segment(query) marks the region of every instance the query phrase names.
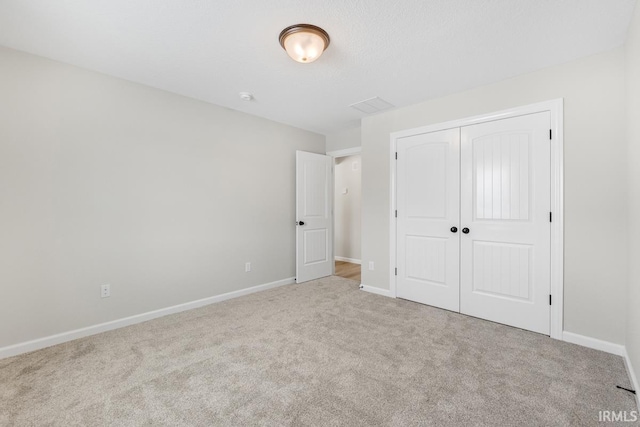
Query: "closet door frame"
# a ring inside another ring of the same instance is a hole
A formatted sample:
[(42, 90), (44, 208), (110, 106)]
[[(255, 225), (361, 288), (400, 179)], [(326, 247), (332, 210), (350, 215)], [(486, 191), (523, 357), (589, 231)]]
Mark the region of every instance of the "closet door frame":
[(466, 126), (481, 123), (510, 118), (546, 111), (550, 112), (551, 164), (551, 211), (552, 215), (551, 228), (551, 287), (550, 332), (551, 338), (562, 340), (564, 303), (563, 304), (564, 276), (563, 254), (564, 243), (563, 234), (564, 224), (563, 193), (564, 183), (563, 150), (563, 98), (513, 108), (496, 112), (425, 126), (395, 132), (390, 134), (390, 210), (389, 214), (390, 222), (390, 293), (392, 297), (397, 298), (396, 283), (397, 252), (396, 243), (397, 235), (396, 230), (397, 222), (395, 217), (397, 192), (396, 187), (397, 180), (396, 171), (396, 149), (397, 139), (410, 136)]

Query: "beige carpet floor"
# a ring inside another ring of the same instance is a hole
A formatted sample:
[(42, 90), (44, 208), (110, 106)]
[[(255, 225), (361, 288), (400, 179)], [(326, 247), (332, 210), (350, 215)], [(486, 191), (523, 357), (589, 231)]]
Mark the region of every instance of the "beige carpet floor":
[(0, 426), (81, 425), (156, 425), (375, 426), (450, 425), (535, 426), (598, 425), (598, 410), (636, 410), (633, 396), (615, 385), (630, 386), (622, 358), (551, 339), (544, 336), (402, 300), (395, 300), (360, 291), (355, 281), (332, 277), (299, 285), (291, 285), (170, 316), (0, 361)]

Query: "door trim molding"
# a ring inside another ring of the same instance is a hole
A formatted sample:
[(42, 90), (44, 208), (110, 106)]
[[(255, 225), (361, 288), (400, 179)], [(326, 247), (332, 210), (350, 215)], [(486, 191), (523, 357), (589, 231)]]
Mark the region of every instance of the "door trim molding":
[(353, 155), (361, 154), (362, 150), (362, 147), (354, 147), (352, 148), (332, 151), (326, 152), (326, 155), (328, 155), (335, 158), (345, 157)]
[(563, 98), (552, 100), (513, 108), (496, 112), (485, 114), (390, 133), (390, 202), (389, 221), (390, 243), (390, 293), (391, 297), (397, 297), (395, 269), (397, 264), (396, 255), (396, 220), (395, 216), (396, 204), (396, 161), (395, 157), (397, 142), (399, 138), (488, 122), (542, 112), (549, 112), (551, 120), (552, 139), (551, 148), (551, 207), (553, 214), (553, 220), (551, 224), (551, 285), (552, 305), (550, 311), (550, 334), (551, 338), (563, 340), (564, 288), (564, 264), (563, 260), (564, 238), (564, 167), (563, 154), (564, 150), (563, 119)]

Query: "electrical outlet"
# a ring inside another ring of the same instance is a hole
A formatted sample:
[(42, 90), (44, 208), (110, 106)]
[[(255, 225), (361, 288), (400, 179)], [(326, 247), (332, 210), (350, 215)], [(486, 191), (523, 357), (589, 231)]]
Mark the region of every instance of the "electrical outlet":
[(373, 261), (369, 261), (369, 270), (373, 271), (374, 269), (374, 263)]
[(110, 285), (108, 284), (101, 286), (101, 298), (105, 298), (110, 297)]
[(251, 272), (251, 264), (250, 262), (246, 262), (245, 267), (245, 272)]

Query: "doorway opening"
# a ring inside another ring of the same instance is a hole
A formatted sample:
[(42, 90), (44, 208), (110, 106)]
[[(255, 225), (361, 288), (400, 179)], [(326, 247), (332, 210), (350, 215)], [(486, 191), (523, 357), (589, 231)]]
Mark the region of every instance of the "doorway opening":
[(355, 153), (353, 149), (346, 153), (330, 153), (334, 159), (334, 249), (335, 275), (359, 282), (361, 281), (361, 156), (359, 147)]

